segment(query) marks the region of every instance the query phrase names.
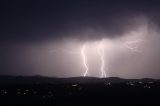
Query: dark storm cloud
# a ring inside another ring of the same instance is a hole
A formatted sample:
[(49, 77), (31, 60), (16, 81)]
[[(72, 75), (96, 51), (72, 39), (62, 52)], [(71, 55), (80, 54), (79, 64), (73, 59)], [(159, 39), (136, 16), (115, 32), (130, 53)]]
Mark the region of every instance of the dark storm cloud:
[[(109, 0), (54, 0), (48, 1), (44, 0), (44, 1), (40, 0), (36, 1), (32, 0), (17, 0), (13, 1), (9, 0), (4, 3), (3, 10), (4, 10), (3, 15), (3, 25), (2, 38), (6, 40), (13, 41), (23, 41), (21, 42), (28, 41), (41, 41), (45, 40), (50, 39), (60, 40), (64, 38), (70, 38), (93, 39), (97, 39), (105, 37), (103, 36), (112, 37), (121, 36), (123, 32), (130, 29), (134, 29), (134, 20), (133, 22), (128, 19), (130, 19), (140, 15), (144, 15), (157, 23), (159, 22), (159, 16), (160, 18), (159, 11), (160, 9), (158, 1), (135, 0), (133, 1), (123, 0), (119, 1)], [(107, 35), (102, 34), (107, 32)]]

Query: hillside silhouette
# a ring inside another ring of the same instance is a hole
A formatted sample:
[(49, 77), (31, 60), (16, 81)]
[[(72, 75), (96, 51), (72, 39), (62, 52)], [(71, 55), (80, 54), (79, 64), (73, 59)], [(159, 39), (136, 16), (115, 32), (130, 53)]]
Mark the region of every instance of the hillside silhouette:
[(128, 105), (132, 104), (136, 105), (145, 104), (154, 104), (159, 103), (160, 93), (160, 80), (156, 79), (145, 78), (143, 79), (125, 79), (113, 77), (107, 78), (84, 77), (61, 78), (50, 77), (36, 76), (0, 76), (0, 96), (1, 104), (8, 105), (21, 105), (26, 106), (31, 105), (29, 106), (36, 105), (40, 106), (55, 105), (73, 105), (77, 104), (82, 105), (86, 104), (89, 105), (101, 105), (105, 104), (116, 105), (122, 105), (126, 104)]

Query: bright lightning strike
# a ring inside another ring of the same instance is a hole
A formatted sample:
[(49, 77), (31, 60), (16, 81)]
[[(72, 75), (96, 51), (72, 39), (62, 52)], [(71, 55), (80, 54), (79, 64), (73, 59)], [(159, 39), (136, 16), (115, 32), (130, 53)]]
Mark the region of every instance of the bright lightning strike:
[(132, 51), (132, 52), (136, 52), (142, 54), (143, 54), (141, 50), (138, 49), (139, 46), (140, 45), (138, 44), (142, 42), (146, 40), (137, 39), (139, 40), (132, 41), (128, 41), (124, 43), (125, 47)]
[(101, 69), (100, 67), (101, 73), (101, 78), (107, 77), (106, 76), (106, 74), (104, 69), (105, 65), (104, 56), (104, 47), (103, 42), (100, 42), (98, 46), (98, 53), (100, 57), (101, 61)]
[(85, 76), (83, 77), (88, 76), (89, 72), (88, 74), (88, 70), (89, 70), (86, 62), (86, 58), (85, 51), (86, 45), (83, 45), (81, 49), (81, 53), (83, 61), (83, 62), (85, 69), (86, 69), (84, 74), (82, 75)]

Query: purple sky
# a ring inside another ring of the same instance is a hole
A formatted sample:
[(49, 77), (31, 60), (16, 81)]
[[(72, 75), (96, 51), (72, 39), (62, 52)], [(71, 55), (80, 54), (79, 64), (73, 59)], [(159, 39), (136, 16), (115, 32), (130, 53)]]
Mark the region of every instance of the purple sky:
[(104, 49), (104, 69), (108, 77), (137, 78), (142, 78), (146, 77), (153, 78), (160, 78), (160, 34), (159, 30), (160, 16), (160, 2), (157, 0), (136, 0), (130, 1), (124, 0), (120, 1), (112, 0), (76, 0), (55, 0), (47, 1), (37, 0), (39, 1), (29, 0), (15, 0), (3, 2), (2, 10), (2, 31), (0, 31), (1, 35), (0, 39), (1, 55), (0, 64), (1, 62), (0, 71), (0, 75), (40, 75), (49, 76), (66, 77), (81, 76), (85, 73), (85, 68), (81, 51), (83, 45), (85, 45), (85, 52), (86, 62), (91, 76), (99, 77), (101, 74), (100, 67), (101, 69), (102, 62), (97, 50), (98, 46), (97, 44), (103, 41)]

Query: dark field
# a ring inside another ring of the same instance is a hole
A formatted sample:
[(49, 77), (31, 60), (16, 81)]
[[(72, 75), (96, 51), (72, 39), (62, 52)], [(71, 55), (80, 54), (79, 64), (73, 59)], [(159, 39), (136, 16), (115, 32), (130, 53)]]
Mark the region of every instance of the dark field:
[(128, 80), (126, 79), (112, 78), (101, 79), (95, 78), (82, 78), (84, 77), (76, 78), (65, 78), (61, 79), (57, 78), (32, 77), (31, 77), (1, 77), (0, 82), (0, 101), (4, 106), (9, 105), (19, 105), (23, 106), (40, 105), (45, 105), (43, 106), (50, 105), (83, 105), (87, 104), (90, 105), (94, 104), (99, 106), (100, 105), (116, 105), (114, 104), (120, 105), (125, 104), (129, 105), (136, 104), (134, 105), (141, 104), (149, 104), (153, 105), (154, 104), (159, 103), (160, 97), (160, 82), (159, 80), (147, 79), (136, 80), (132, 79)]

